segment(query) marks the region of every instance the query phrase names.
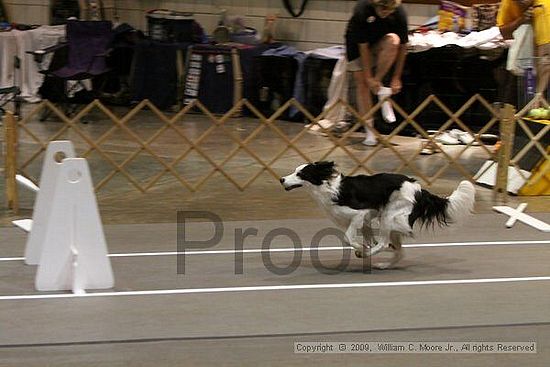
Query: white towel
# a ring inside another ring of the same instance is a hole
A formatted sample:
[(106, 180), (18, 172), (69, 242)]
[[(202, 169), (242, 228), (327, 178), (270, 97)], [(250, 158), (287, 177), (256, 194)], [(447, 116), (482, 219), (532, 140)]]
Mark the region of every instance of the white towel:
[[(333, 70), (330, 84), (327, 93), (327, 101), (323, 109), (326, 111), (340, 99), (347, 102), (348, 96), (347, 59), (344, 57), (337, 62)], [(343, 105), (338, 105), (330, 110), (325, 116), (325, 120), (332, 122), (332, 125), (344, 119), (347, 111)]]
[(502, 38), (499, 28), (495, 26), (485, 30), (477, 32), (472, 32), (466, 36), (459, 39), (457, 45), (465, 48), (476, 47), (480, 46), (489, 42), (493, 42)]

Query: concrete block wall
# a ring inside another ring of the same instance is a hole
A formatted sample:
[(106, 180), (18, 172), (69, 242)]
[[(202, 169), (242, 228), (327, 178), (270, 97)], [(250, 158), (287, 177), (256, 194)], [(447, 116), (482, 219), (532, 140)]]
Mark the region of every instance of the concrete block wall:
[[(276, 38), (281, 41), (303, 50), (342, 44), (346, 23), (356, 2), (355, 0), (309, 0), (304, 14), (298, 18), (293, 18), (285, 9), (282, 0), (103, 0), (107, 18), (114, 20), (116, 16), (122, 22), (126, 22), (139, 29), (147, 30), (145, 11), (150, 9), (161, 8), (194, 13), (196, 19), (205, 29), (206, 33), (211, 33), (216, 26), (222, 9), (226, 9), (228, 16), (239, 16), (243, 18), (246, 25), (262, 31), (266, 14), (278, 14), (276, 25)], [(5, 4), (13, 21), (23, 23), (47, 24), (49, 20), (49, 10), (50, 0), (5, 0)], [(438, 5), (405, 4), (411, 28), (418, 26), (437, 13)], [(293, 0), (297, 10), (301, 0)]]
[(49, 0), (4, 0), (4, 5), (11, 22), (30, 24), (49, 24)]

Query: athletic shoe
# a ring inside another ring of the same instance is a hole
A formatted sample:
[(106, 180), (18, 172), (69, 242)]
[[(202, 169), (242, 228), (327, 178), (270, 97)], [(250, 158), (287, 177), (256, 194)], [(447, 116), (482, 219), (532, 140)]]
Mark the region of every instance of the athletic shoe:
[(305, 125), (305, 129), (306, 128), (312, 131), (327, 130), (329, 130), (335, 125), (331, 120), (327, 119), (321, 119), (323, 120), (319, 120), (317, 124), (312, 123)]
[(471, 143), (471, 145), (479, 145), (479, 144), (470, 133), (457, 129), (453, 129), (449, 131), (449, 135), (450, 135), (454, 138), (459, 140), (460, 143), (467, 145)]
[(350, 130), (354, 125), (352, 122), (346, 121), (338, 121), (330, 130), (335, 136), (339, 136)]
[(367, 146), (375, 146), (378, 144), (378, 140), (373, 136), (368, 136), (362, 141), (362, 145), (363, 144)]
[(460, 141), (447, 132), (443, 132), (443, 133), (438, 135), (434, 137), (434, 140), (439, 143), (447, 145), (456, 145), (460, 144)]

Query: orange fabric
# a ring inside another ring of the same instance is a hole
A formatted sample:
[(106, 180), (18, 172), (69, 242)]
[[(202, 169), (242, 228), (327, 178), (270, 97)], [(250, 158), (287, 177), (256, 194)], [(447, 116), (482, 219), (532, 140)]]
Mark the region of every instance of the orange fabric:
[(550, 43), (550, 0), (535, 0), (533, 5), (540, 5), (535, 7), (533, 11), (533, 25), (534, 29), (535, 43), (537, 46), (544, 45)]
[[(550, 42), (550, 0), (535, 0), (534, 3), (535, 7), (533, 10), (533, 23), (535, 42), (536, 45), (542, 45)], [(515, 0), (502, 0), (497, 16), (497, 26), (502, 26), (513, 21), (521, 16), (522, 12), (519, 6)]]
[(497, 26), (502, 26), (513, 21), (521, 16), (522, 12), (518, 4), (513, 0), (502, 0), (497, 16)]

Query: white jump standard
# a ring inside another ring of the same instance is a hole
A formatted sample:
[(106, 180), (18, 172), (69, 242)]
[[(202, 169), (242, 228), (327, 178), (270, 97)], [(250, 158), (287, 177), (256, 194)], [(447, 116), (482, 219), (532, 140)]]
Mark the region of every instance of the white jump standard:
[(25, 252), (25, 263), (38, 266), (35, 281), (36, 290), (43, 291), (71, 290), (75, 294), (84, 294), (86, 289), (105, 289), (114, 287), (114, 279), (91, 177), (87, 161), (83, 158), (75, 158), (76, 154), (73, 145), (70, 141), (53, 141), (47, 146), (39, 187), (34, 186), (31, 181), (21, 176), (18, 182), (37, 193), (32, 220), (27, 219), (13, 223), (17, 226), (29, 232)]

